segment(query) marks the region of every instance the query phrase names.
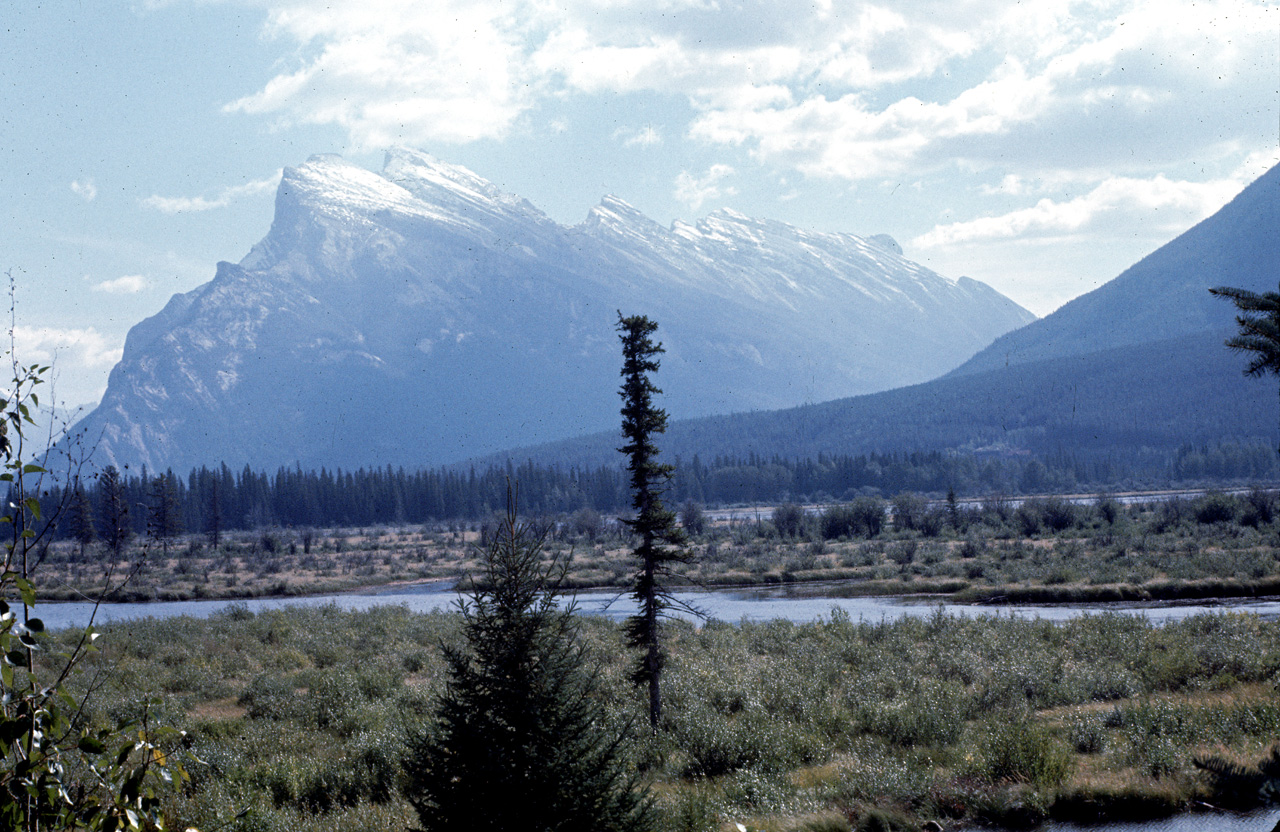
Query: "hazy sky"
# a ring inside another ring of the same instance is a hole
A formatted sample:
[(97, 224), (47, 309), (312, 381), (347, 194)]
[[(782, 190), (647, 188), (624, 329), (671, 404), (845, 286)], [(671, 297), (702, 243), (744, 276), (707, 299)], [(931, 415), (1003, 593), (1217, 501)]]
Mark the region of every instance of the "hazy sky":
[(948, 276), (977, 277), (1041, 315), (1101, 283), (1215, 210), (1280, 158), (1280, 9), (1276, 1), (911, 0), (907, 2), (676, 0), (458, 0), (152, 0), (148, 2), (0, 0), (0, 269), (11, 269), (18, 283), (17, 340), (28, 361), (58, 355), (59, 399), (73, 404), (97, 400), (131, 326), (160, 309), (171, 295), (210, 280), (217, 260), (239, 261), (268, 230), (278, 172), (318, 152), (336, 152), (375, 169), (391, 144), (423, 148), (522, 195), (561, 223), (576, 224), (604, 194), (615, 194), (664, 224), (725, 207), (810, 228), (895, 236), (908, 256)]

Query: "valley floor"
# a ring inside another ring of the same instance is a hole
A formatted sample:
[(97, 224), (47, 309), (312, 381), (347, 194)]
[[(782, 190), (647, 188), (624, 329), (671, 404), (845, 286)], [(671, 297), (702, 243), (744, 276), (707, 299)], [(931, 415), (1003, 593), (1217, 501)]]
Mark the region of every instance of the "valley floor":
[[(841, 525), (826, 515), (854, 507), (836, 507), (806, 514), (795, 507), (776, 509), (763, 519), (708, 522), (689, 542), (693, 561), (681, 576), (692, 587), (813, 586), (823, 595), (939, 594), (961, 602), (1080, 603), (1280, 595), (1280, 507), (1274, 494), (1259, 492), (1236, 496), (1218, 494), (1127, 506), (1106, 498), (1087, 506), (1052, 498), (1027, 501), (1014, 508), (1007, 502), (928, 510), (910, 524), (858, 526), (856, 514)], [(110, 586), (112, 600), (228, 599), (317, 594), (410, 582), (464, 579), (475, 573), (488, 524), (454, 526), (316, 530), (271, 530), (223, 535), (215, 547), (203, 535), (133, 544), (116, 561), (99, 543), (82, 550), (70, 541), (53, 544), (42, 565), (42, 597), (52, 601), (96, 597)], [(629, 586), (633, 573), (629, 537), (598, 518), (575, 515), (548, 523), (547, 557), (572, 554), (567, 584), (574, 588)], [(860, 506), (883, 516), (884, 503)]]
[[(1137, 617), (1104, 613), (1064, 622), (946, 615), (940, 610), (931, 617), (859, 623), (838, 612), (813, 623), (669, 623), (665, 721), (659, 734), (636, 736), (630, 759), (651, 786), (663, 832), (822, 832), (980, 823), (1019, 827), (1050, 818), (1148, 817), (1260, 800), (1255, 765), (1280, 737), (1280, 623), (1242, 614), (1202, 615), (1159, 626)], [(447, 678), (440, 648), (459, 642), (461, 616), (388, 607), (356, 612), (320, 607), (253, 612), (235, 605), (208, 618), (147, 619), (103, 627), (102, 651), (87, 658), (83, 677), (99, 685), (86, 720), (115, 721), (138, 710), (188, 731), (193, 780), (169, 806), (171, 825), (234, 830), (401, 830), (416, 820), (400, 789), (406, 733), (428, 723)], [(760, 521), (705, 525), (693, 538), (689, 580), (712, 585), (839, 583), (853, 592), (941, 591), (962, 599), (1262, 592), (1280, 581), (1280, 517), (1270, 495), (1250, 493), (1127, 507), (1104, 500), (1083, 507), (1049, 499), (911, 517), (899, 506), (897, 527), (854, 522), (886, 514), (881, 503), (807, 513), (785, 505)], [(196, 537), (131, 549), (112, 575), (133, 574), (124, 591), (139, 599), (303, 593), (403, 581), (456, 579), (473, 573), (490, 528), (477, 527), (262, 532), (225, 538), (215, 547)], [(630, 541), (583, 515), (548, 525), (547, 556), (573, 552), (572, 583), (582, 586), (626, 586)], [(644, 724), (645, 700), (630, 684), (620, 624), (586, 616), (577, 623), (588, 661), (599, 668), (600, 694), (616, 724)], [(102, 553), (59, 542), (41, 564), (40, 598), (102, 589)], [(1197, 761), (1227, 775), (1210, 776)]]

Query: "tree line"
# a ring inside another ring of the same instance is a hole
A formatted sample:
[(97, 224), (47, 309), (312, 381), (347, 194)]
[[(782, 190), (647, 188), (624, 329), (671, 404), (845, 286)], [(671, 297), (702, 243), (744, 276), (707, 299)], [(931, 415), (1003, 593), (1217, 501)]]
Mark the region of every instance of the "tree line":
[[(622, 461), (616, 466), (566, 467), (533, 464), (414, 470), (387, 467), (354, 470), (282, 468), (271, 474), (250, 468), (202, 467), (186, 474), (118, 471), (112, 468), (71, 485), (70, 514), (63, 517), (57, 533), (65, 539), (91, 536), (114, 549), (120, 539), (149, 533), (164, 540), (180, 531), (209, 534), (274, 526), (301, 528), (483, 520), (504, 509), (508, 482), (519, 483), (522, 511), (536, 517), (590, 508), (605, 513), (626, 512), (633, 496)], [(1030, 494), (1223, 481), (1255, 482), (1280, 477), (1275, 451), (1262, 444), (1183, 447), (1173, 454), (1157, 454), (1146, 460), (1086, 460), (1066, 454), (1045, 457), (935, 452), (819, 456), (800, 460), (758, 456), (675, 459), (665, 497), (675, 504), (773, 504), (786, 501), (844, 502), (866, 494), (888, 496), (904, 492), (971, 495)], [(41, 497), (50, 506), (63, 504), (63, 490), (54, 487)]]

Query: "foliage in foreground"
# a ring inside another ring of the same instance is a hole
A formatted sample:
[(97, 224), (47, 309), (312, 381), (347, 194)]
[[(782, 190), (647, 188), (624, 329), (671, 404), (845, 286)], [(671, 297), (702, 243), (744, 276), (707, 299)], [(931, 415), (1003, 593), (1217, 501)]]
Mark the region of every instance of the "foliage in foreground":
[(73, 685), (84, 680), (78, 665), (93, 653), (97, 636), (92, 627), (71, 636), (60, 651), (49, 651), (43, 621), (36, 614), (36, 574), (45, 553), (53, 524), (65, 506), (57, 506), (45, 524), (39, 495), (46, 480), (47, 469), (29, 461), (25, 432), (33, 425), (29, 408), (38, 406), (37, 388), (50, 368), (14, 362), (12, 382), (0, 404), (0, 482), (7, 484), (8, 499), (0, 524), (6, 531), (0, 576), (0, 825), (13, 831), (163, 829), (161, 796), (169, 785), (187, 775), (175, 750), (182, 733), (152, 721), (146, 699), (139, 699), (132, 715), (91, 723), (83, 718), (94, 691), (93, 681), (73, 692)]
[[(820, 623), (671, 624), (669, 681), (662, 732), (639, 739), (628, 764), (653, 787), (656, 828), (664, 830), (799, 829), (810, 823), (847, 830), (875, 807), (894, 817), (1011, 822), (1021, 816), (1088, 817), (1088, 813), (1134, 805), (1144, 813), (1179, 811), (1195, 799), (1212, 800), (1211, 781), (1192, 760), (1216, 756), (1246, 764), (1263, 757), (1280, 733), (1280, 624), (1245, 615), (1202, 615), (1159, 627), (1129, 615), (1100, 615), (1063, 623), (941, 615), (870, 623), (835, 614)], [(400, 794), (407, 737), (440, 703), (450, 675), (440, 644), (463, 649), (463, 620), (458, 614), (415, 614), (393, 607), (354, 612), (312, 607), (253, 614), (239, 607), (205, 620), (140, 621), (114, 627), (99, 663), (114, 668), (116, 682), (98, 698), (92, 719), (134, 713), (142, 696), (159, 696), (161, 712), (187, 731), (199, 759), (189, 790), (167, 803), (172, 819), (212, 826), (249, 808), (226, 832), (403, 830), (417, 816)], [(620, 625), (596, 617), (577, 620), (586, 667), (599, 664), (598, 688), (591, 697), (613, 730), (644, 719), (648, 702), (631, 685)]]
[(649, 828), (649, 805), (622, 759), (627, 732), (609, 732), (603, 705), (595, 696), (596, 681), (587, 668), (571, 610), (559, 608), (556, 584), (564, 571), (541, 563), (542, 536), (517, 522), (511, 509), (486, 554), (484, 579), (463, 609), (466, 650), (444, 649), (449, 680), (431, 723), (409, 733), (403, 790), (425, 832), (530, 830), (534, 832), (640, 832)]

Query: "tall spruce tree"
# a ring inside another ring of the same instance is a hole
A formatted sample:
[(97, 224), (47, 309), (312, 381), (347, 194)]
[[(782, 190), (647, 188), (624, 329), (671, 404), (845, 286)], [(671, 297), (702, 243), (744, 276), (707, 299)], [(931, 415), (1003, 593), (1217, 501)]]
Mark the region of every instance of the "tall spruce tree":
[(79, 545), (79, 555), (82, 560), (85, 555), (87, 547), (97, 540), (96, 530), (93, 523), (93, 511), (87, 494), (77, 478), (74, 485), (70, 508), (69, 523), (69, 531), (72, 537)]
[(152, 481), (150, 498), (148, 524), (148, 530), (151, 536), (161, 541), (163, 555), (167, 560), (169, 541), (183, 532), (180, 500), (172, 472), (158, 476)]
[(634, 517), (623, 521), (641, 538), (633, 554), (639, 566), (631, 592), (640, 610), (625, 623), (628, 645), (643, 650), (630, 677), (635, 685), (648, 685), (650, 726), (656, 732), (662, 717), (661, 679), (665, 656), (661, 643), (662, 620), (674, 601), (665, 585), (674, 565), (689, 562), (685, 533), (676, 523), (676, 514), (665, 507), (662, 496), (674, 466), (658, 462), (659, 451), (653, 437), (666, 431), (667, 413), (654, 405), (653, 397), (661, 393), (650, 377), (658, 371), (663, 347), (652, 339), (659, 325), (645, 316), (624, 317), (619, 311), (617, 328), (623, 349), (622, 386), (622, 432), (627, 441), (619, 450), (627, 456)]
[(118, 559), (133, 534), (129, 516), (128, 501), (126, 494), (126, 485), (117, 468), (109, 465), (102, 473), (99, 482), (100, 503), (98, 517), (100, 524), (101, 537), (111, 550), (114, 557)]
[(544, 535), (516, 521), (513, 498), (508, 498), (508, 512), (483, 555), (484, 579), (472, 586), (472, 601), (463, 605), (467, 650), (444, 648), (450, 678), (433, 726), (409, 735), (404, 794), (417, 811), (423, 832), (512, 832), (637, 832), (651, 828), (649, 801), (621, 756), (628, 730), (610, 731), (602, 700), (597, 696), (595, 675), (587, 671), (570, 604), (562, 609), (556, 601), (564, 564), (541, 564)]

